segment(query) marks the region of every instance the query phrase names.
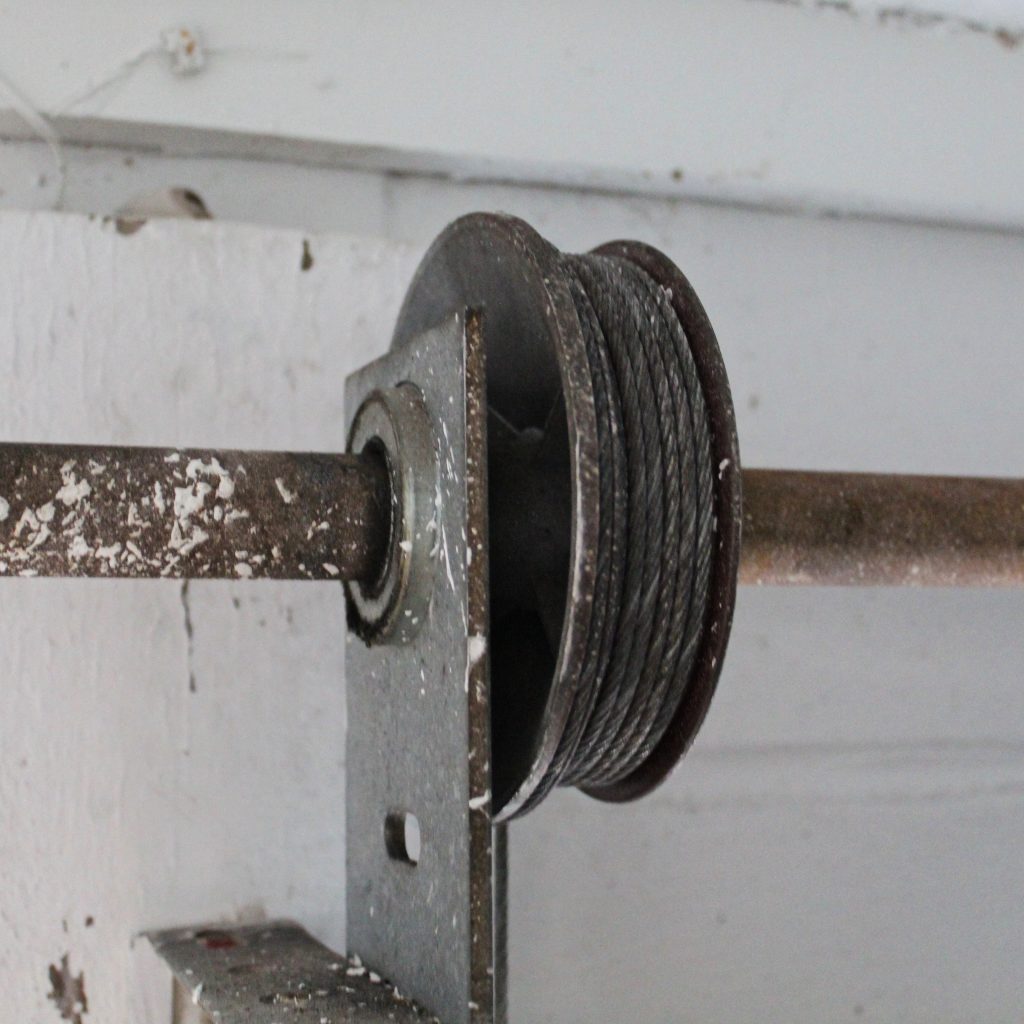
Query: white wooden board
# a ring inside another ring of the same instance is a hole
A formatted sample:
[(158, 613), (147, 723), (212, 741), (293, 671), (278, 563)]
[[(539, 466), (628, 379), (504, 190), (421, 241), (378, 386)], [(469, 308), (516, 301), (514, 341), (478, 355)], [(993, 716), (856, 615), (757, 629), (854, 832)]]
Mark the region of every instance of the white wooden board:
[[(21, 1), (0, 8), (0, 131), (24, 130), (27, 105), (65, 137), (212, 153), (273, 153), (280, 159), (503, 180), (524, 180), (811, 209), (815, 208), (1023, 227), (1024, 17), (1018, 0), (918, 0), (912, 4), (864, 0), (638, 0), (629, 4), (575, 0), (482, 5), (468, 0), (415, 4), (394, 0), (292, 0), (288, 4), (190, 0), (129, 6), (115, 0), (69, 5), (56, 0)], [(164, 32), (185, 29), (200, 51), (185, 56), (178, 42), (165, 49)]]

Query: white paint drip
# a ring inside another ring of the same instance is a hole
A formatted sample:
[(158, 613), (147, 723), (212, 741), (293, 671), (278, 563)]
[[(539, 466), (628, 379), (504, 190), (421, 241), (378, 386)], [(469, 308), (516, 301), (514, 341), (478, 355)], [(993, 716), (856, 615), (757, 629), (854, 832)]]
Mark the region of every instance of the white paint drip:
[(60, 469), (63, 485), (54, 497), (67, 506), (75, 506), (92, 492), (91, 486), (86, 479), (78, 480), (74, 471), (75, 461), (68, 461)]
[(4, 521), (9, 517), (10, 511), (10, 506), (8, 501), (4, 498), (0, 496), (0, 522)]
[[(431, 553), (432, 557), (438, 551), (444, 560), (447, 578), (453, 594), (457, 588), (453, 577), (446, 533), (443, 518), (443, 499), (440, 485), (438, 485), (435, 492), (435, 506), (433, 518), (430, 522), (435, 525), (438, 541)], [(428, 531), (432, 525), (428, 524)]]
[(215, 457), (208, 463), (204, 463), (199, 459), (194, 459), (189, 462), (186, 468), (186, 479), (195, 481), (200, 477), (217, 478), (216, 497), (225, 501), (229, 500), (234, 496), (235, 485), (231, 475), (221, 465)]
[(25, 550), (29, 554), (47, 541), (51, 535), (50, 529), (44, 524), (42, 524), (32, 541)]
[(275, 478), (275, 484), (285, 504), (290, 505), (295, 500), (296, 494), (286, 487), (282, 478)]
[(487, 649), (487, 638), (479, 634), (475, 634), (467, 638), (467, 653), (469, 666), (472, 667), (476, 665), (485, 654)]
[(184, 557), (207, 540), (209, 535), (197, 525), (191, 527), (191, 533), (187, 536), (183, 533), (181, 522), (176, 520), (172, 528), (171, 536), (168, 542), (168, 547)]
[(112, 567), (116, 565), (117, 559), (122, 550), (122, 544), (116, 541), (114, 544), (96, 549), (95, 556), (100, 559), (108, 560)]
[(74, 560), (79, 560), (86, 557), (92, 553), (91, 549), (85, 540), (81, 535), (76, 533), (72, 539), (67, 549), (68, 557)]
[(32, 509), (24, 509), (14, 530), (14, 537), (20, 537), (26, 528), (33, 532), (37, 531), (40, 525), (36, 516)]
[(193, 486), (175, 487), (174, 492), (174, 514), (180, 520), (187, 520), (202, 511), (205, 503), (206, 496), (212, 492), (213, 488), (207, 483), (203, 481), (197, 481)]

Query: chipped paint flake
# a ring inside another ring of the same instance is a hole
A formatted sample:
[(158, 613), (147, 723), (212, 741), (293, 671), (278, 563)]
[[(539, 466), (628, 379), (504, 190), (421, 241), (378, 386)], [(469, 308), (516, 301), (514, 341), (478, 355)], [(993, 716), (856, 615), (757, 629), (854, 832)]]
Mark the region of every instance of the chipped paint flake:
[(55, 495), (55, 499), (68, 506), (76, 505), (92, 493), (92, 488), (86, 479), (78, 480), (74, 468), (76, 464), (71, 460), (61, 467), (62, 486)]
[(95, 552), (95, 557), (103, 560), (107, 560), (112, 564), (116, 563), (118, 557), (123, 549), (121, 542), (116, 542), (110, 545), (97, 548)]
[(207, 495), (211, 493), (213, 489), (207, 482), (199, 481), (192, 486), (180, 487), (174, 487), (174, 514), (180, 520), (187, 520), (203, 510)]
[(201, 477), (217, 478), (216, 498), (226, 501), (233, 497), (235, 490), (235, 485), (231, 475), (221, 465), (214, 456), (207, 464), (199, 459), (194, 459), (189, 462), (186, 468), (186, 479), (195, 481)]
[(467, 651), (468, 663), (470, 667), (475, 666), (485, 654), (487, 649), (487, 644), (486, 637), (478, 634), (475, 634), (467, 638)]
[(69, 558), (75, 561), (80, 560), (90, 555), (92, 550), (81, 534), (76, 534), (72, 539), (67, 550)]
[(39, 523), (33, 509), (25, 508), (14, 530), (14, 537), (19, 538), (27, 530), (34, 532), (39, 529)]
[(285, 504), (289, 505), (293, 503), (296, 497), (296, 494), (287, 488), (282, 478), (279, 477), (275, 479), (275, 484), (280, 495)]
[(83, 971), (75, 975), (69, 966), (69, 954), (65, 953), (61, 958), (59, 965), (53, 964), (49, 966), (48, 973), (51, 989), (47, 996), (54, 1004), (62, 1019), (73, 1024), (82, 1024), (83, 1018), (88, 1013), (88, 1000), (86, 994)]

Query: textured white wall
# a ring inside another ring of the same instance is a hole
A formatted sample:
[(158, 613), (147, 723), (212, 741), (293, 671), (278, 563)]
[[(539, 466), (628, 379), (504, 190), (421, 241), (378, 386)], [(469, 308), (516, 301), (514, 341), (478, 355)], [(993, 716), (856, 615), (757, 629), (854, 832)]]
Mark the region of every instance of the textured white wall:
[[(0, 131), (39, 131), (42, 116), (62, 134), (203, 152), (276, 153), (279, 158), (502, 180), (527, 180), (814, 209), (869, 212), (1001, 225), (1024, 225), (1020, 145), (1024, 124), (1024, 8), (1018, 0), (713, 0), (635, 0), (630, 4), (534, 0), (483, 7), (472, 0), (438, 0), (428, 5), (392, 0), (294, 0), (254, 4), (246, 0), (159, 0), (127, 6), (116, 0), (70, 5), (62, 0), (24, 0), (0, 6)], [(181, 27), (192, 33), (204, 56), (187, 76), (162, 44), (162, 32)]]
[[(743, 592), (721, 692), (695, 751), (667, 787), (633, 808), (605, 807), (563, 792), (512, 831), (512, 1020), (1020, 1020), (1024, 953), (1024, 690), (1019, 686), (1022, 600), (1016, 593)], [(46, 970), (65, 953), (85, 977), (91, 1020), (122, 1024), (166, 1020), (166, 977), (131, 945), (137, 930), (207, 918), (292, 914), (330, 943), (343, 946), (343, 691), (340, 590), (329, 585), (194, 584), (185, 597), (177, 584), (0, 580), (3, 692), (0, 721), (0, 976), (10, 1020), (57, 1021)], [(453, 214), (478, 206), (520, 211), (565, 248), (628, 234), (662, 245), (691, 275), (718, 328), (735, 391), (748, 464), (1019, 474), (1023, 245), (1020, 236), (853, 221), (818, 220), (662, 201), (367, 177), (361, 194), (339, 176), (327, 221), (362, 218), (363, 230), (423, 240)], [(0, 437), (20, 439), (317, 447), (341, 444), (341, 379), (383, 346), (419, 246), (311, 235), (314, 268), (300, 271), (302, 234), (253, 227), (155, 222), (127, 239), (97, 219), (4, 213), (0, 226)], [(321, 216), (285, 167), (276, 204), (253, 201), (251, 218)], [(120, 170), (120, 159), (82, 173), (80, 203), (101, 208), (104, 178), (170, 172), (165, 163)], [(185, 184), (240, 181), (207, 162)]]
[[(137, 972), (132, 937), (142, 928), (209, 917), (295, 916), (336, 946), (344, 943), (344, 771), (343, 603), (340, 586), (204, 586), (154, 582), (39, 581), (0, 580), (2, 683), (0, 710), (0, 984), (5, 996), (4, 1021), (58, 1021), (57, 1009), (47, 1001), (47, 968), (67, 951), (72, 972), (84, 971), (90, 1021), (122, 1024), (165, 1021), (170, 1006), (167, 974)], [(7, 214), (0, 217), (0, 433), (6, 439), (197, 443), (326, 450), (343, 448), (345, 432), (341, 399), (344, 377), (383, 348), (413, 259), (410, 251), (377, 242), (311, 239), (314, 267), (301, 272), (302, 235), (209, 225), (154, 223), (128, 238), (96, 219)]]

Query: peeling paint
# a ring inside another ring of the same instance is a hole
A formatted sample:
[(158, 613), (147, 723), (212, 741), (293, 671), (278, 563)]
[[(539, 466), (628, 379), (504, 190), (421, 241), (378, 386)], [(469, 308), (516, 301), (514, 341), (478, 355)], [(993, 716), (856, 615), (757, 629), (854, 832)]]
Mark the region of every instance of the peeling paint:
[(805, 10), (834, 12), (846, 15), (855, 20), (873, 20), (878, 26), (960, 31), (988, 37), (1007, 49), (1016, 49), (1024, 40), (1024, 28), (1017, 28), (1002, 24), (986, 22), (978, 18), (912, 5), (887, 5), (864, 2), (856, 3), (851, 0), (755, 0), (760, 3), (768, 3)]
[(83, 1024), (83, 1017), (88, 1013), (88, 1003), (85, 989), (84, 972), (80, 972), (76, 977), (69, 965), (69, 954), (65, 953), (62, 957), (59, 965), (51, 964), (47, 970), (51, 987), (48, 997), (55, 1005), (60, 1014), (61, 1019), (77, 1024)]
[(0, 575), (247, 578), (358, 578), (377, 569), (386, 541), (386, 524), (380, 516), (387, 481), (379, 467), (343, 455), (279, 452), (189, 451), (143, 448), (0, 444), (0, 490), (5, 494), (4, 525), (0, 526)]

